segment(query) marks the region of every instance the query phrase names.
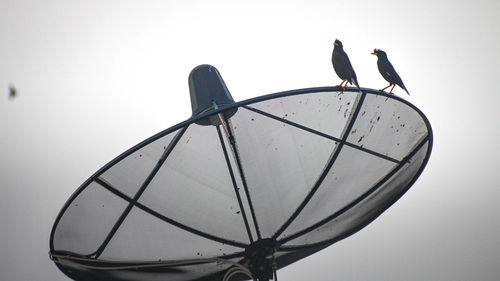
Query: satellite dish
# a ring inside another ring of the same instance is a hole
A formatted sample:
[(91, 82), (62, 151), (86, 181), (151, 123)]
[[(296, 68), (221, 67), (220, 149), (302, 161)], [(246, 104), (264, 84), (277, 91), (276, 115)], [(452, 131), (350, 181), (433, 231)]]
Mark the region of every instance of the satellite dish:
[(193, 114), (191, 118), (151, 137), (128, 150), (100, 169), (77, 189), (63, 207), (54, 224), (50, 239), (50, 256), (63, 273), (75, 280), (249, 280), (268, 280), (274, 278), (277, 270), (351, 235), (371, 222), (404, 194), (420, 175), (431, 153), (432, 135), (430, 124), (421, 111), (405, 100), (370, 89), (327, 87), (294, 90), (267, 95), (239, 102), (234, 102), (217, 69), (209, 65), (200, 65), (190, 73), (189, 82)]

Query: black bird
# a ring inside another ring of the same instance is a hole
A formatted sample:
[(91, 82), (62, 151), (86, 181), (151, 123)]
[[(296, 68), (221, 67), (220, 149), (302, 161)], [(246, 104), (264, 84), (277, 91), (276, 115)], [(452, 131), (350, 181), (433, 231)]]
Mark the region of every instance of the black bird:
[(355, 85), (359, 90), (359, 86), (355, 72), (351, 64), (347, 54), (344, 52), (342, 43), (340, 40), (336, 39), (334, 43), (334, 47), (332, 55), (332, 61), (333, 67), (337, 75), (343, 80), (338, 86), (343, 87), (347, 86), (347, 82)]
[(383, 51), (379, 49), (374, 49), (374, 51), (370, 54), (378, 56), (377, 64), (379, 71), (385, 80), (391, 83), (386, 87), (379, 91), (383, 91), (389, 87), (392, 86), (392, 87), (389, 93), (392, 93), (392, 91), (396, 85), (400, 86), (403, 89), (410, 95), (408, 91), (404, 85), (401, 79), (388, 59), (387, 54)]

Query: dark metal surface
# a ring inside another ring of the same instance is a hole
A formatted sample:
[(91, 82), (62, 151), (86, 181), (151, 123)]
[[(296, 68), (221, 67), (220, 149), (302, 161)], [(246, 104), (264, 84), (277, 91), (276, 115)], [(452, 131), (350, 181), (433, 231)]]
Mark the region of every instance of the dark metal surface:
[(221, 145), (225, 158), (226, 164), (227, 164), (234, 190), (238, 201), (238, 204), (240, 208), (241, 214), (243, 218), (246, 230), (251, 244), (254, 241), (250, 228), (248, 221), (248, 218), (244, 207), (242, 201), (236, 182), (234, 174), (229, 158), (225, 143), (224, 142), (222, 134), (220, 129), (217, 125), (216, 127)]

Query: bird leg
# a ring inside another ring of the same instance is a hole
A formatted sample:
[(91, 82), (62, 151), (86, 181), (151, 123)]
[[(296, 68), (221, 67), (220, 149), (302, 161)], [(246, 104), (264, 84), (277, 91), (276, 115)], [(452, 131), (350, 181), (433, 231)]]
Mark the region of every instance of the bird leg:
[(384, 89), (379, 90), (383, 92), (384, 90), (391, 86), (391, 84), (387, 85), (389, 86), (382, 88)]
[[(347, 85), (348, 81), (347, 79), (344, 79), (338, 86), (342, 88), (341, 93), (343, 93), (343, 91)], [(344, 83), (345, 81), (345, 85), (343, 85)]]
[(395, 84), (394, 84), (389, 92), (390, 95), (391, 93), (394, 94), (392, 92), (395, 86)]

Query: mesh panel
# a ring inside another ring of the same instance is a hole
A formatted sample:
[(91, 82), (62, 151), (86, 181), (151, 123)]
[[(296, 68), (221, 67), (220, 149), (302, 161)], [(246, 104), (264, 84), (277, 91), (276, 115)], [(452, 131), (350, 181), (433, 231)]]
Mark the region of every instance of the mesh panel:
[(160, 158), (164, 151), (169, 145), (178, 131), (175, 131), (149, 144), (126, 157), (114, 165), (102, 174), (100, 177), (117, 189), (124, 193), (130, 197), (134, 197), (134, 196)]
[(126, 201), (116, 196), (93, 181), (73, 200), (64, 214), (61, 218), (54, 234), (54, 246), (55, 250), (61, 250), (73, 252), (78, 254), (87, 255), (95, 252), (111, 229), (113, 225), (127, 205)]
[(367, 148), (396, 159), (401, 160), (417, 142), (419, 140), (428, 133), (425, 122), (417, 112), (413, 110), (409, 110), (407, 105), (392, 99), (377, 95), (367, 95), (362, 108), (347, 141)]
[(253, 204), (256, 210), (257, 219), (263, 237), (271, 237), (293, 212), (300, 203), (325, 167), (329, 156), (335, 147), (335, 142), (326, 138), (322, 137), (246, 109), (240, 109), (231, 120), (238, 149)]
[[(135, 207), (134, 207), (112, 239), (101, 256), (101, 258), (111, 260), (133, 261), (190, 259), (195, 258), (205, 258), (223, 256), (241, 251), (241, 249), (206, 239), (169, 224)], [(173, 243), (170, 241), (181, 241), (184, 243)], [(134, 240), (134, 244), (129, 242)]]
[(388, 173), (397, 164), (361, 151), (343, 145), (342, 151), (325, 178), (317, 191), (299, 215), (284, 233), (284, 236), (290, 235), (316, 223), (339, 210), (349, 203), (356, 199)]
[(155, 177), (139, 200), (139, 202), (172, 219), (204, 232), (229, 239), (248, 243), (248, 238), (239, 206), (235, 193), (217, 132), (215, 127), (192, 124), (183, 135)]
[(285, 246), (302, 246), (340, 237), (369, 222), (382, 212), (387, 206), (399, 197), (407, 185), (414, 177), (417, 172), (421, 167), (427, 152), (427, 146), (423, 146), (411, 160), (410, 163), (406, 163), (401, 169), (369, 196), (341, 215), (308, 233), (286, 243)]
[(323, 92), (300, 95), (290, 96), (265, 101), (250, 105), (253, 107), (277, 116), (305, 126), (334, 137), (340, 137), (344, 127), (345, 123), (349, 117), (356, 99), (356, 93)]

